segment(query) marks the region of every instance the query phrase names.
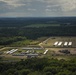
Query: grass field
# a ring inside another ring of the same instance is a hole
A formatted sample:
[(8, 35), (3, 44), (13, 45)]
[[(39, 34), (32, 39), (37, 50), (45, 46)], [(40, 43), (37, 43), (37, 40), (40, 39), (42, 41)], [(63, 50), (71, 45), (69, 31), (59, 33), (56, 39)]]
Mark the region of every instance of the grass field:
[[(64, 47), (62, 48), (71, 47), (69, 48), (73, 47), (76, 47), (76, 37), (51, 37), (45, 41), (42, 42), (42, 46), (47, 47), (61, 47), (59, 48)], [(62, 42), (62, 45), (58, 46), (54, 46), (54, 44), (56, 41), (61, 42)], [(72, 42), (72, 46), (64, 46), (65, 41), (66, 42)]]
[[(38, 45), (31, 45), (33, 46), (29, 45), (28, 47), (35, 47), (33, 48), (38, 47), (40, 46), (44, 48), (43, 50), (30, 50), (29, 49), (30, 53), (32, 53), (34, 51), (36, 53), (40, 54), (42, 55), (38, 57), (42, 58), (44, 57), (48, 58), (52, 58), (63, 59), (68, 59), (75, 58), (76, 56), (76, 37), (49, 37), (51, 38), (46, 38), (46, 41), (45, 39), (44, 41), (45, 38), (39, 38), (38, 41), (40, 40), (41, 42), (40, 44), (40, 41)], [(8, 61), (7, 60), (11, 61), (15, 61), (13, 60), (18, 61), (22, 59), (26, 59), (27, 58), (25, 54), (25, 56), (12, 56), (12, 54), (6, 54), (6, 52), (11, 50), (12, 49), (17, 49), (19, 50), (13, 53), (14, 54), (19, 54), (27, 52), (28, 50), (24, 49), (26, 50), (21, 49), (25, 47), (27, 46), (22, 47), (4, 47), (0, 48), (0, 52), (4, 53), (2, 54), (0, 54), (0, 57), (2, 57), (2, 62), (4, 60)], [(58, 42), (62, 41), (63, 42), (62, 45), (58, 46), (54, 46), (54, 44), (56, 41), (60, 41)], [(59, 50), (69, 50), (70, 52), (70, 54), (60, 53)], [(70, 46), (64, 46), (64, 42), (68, 41), (66, 42), (70, 42), (74, 43)], [(48, 48), (48, 51), (45, 55), (43, 54)]]
[[(15, 53), (15, 55), (23, 53), (27, 53), (25, 52), (30, 51), (29, 53), (33, 53), (33, 51), (36, 53), (41, 54), (43, 54), (44, 50), (42, 50), (30, 50), (24, 49), (26, 50), (22, 49), (24, 47), (5, 47), (1, 49), (0, 48), (0, 52), (2, 52), (2, 54), (0, 54), (0, 57), (2, 57), (2, 61), (7, 61), (7, 60), (11, 61), (15, 61), (13, 60), (18, 61), (22, 59), (26, 59), (27, 58), (26, 55), (22, 56), (18, 55), (20, 56), (13, 56)], [(7, 51), (9, 51), (13, 49), (17, 49), (19, 50), (11, 54), (7, 54)]]
[(32, 24), (34, 25), (29, 25), (24, 27), (36, 27), (36, 28), (40, 27), (44, 27), (55, 26), (60, 26), (60, 24)]

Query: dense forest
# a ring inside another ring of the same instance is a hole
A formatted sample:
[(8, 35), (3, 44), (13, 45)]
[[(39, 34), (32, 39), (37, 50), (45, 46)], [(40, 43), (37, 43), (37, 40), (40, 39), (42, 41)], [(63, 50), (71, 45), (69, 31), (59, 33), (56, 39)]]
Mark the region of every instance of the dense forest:
[[(52, 18), (48, 17), (50, 18), (0, 18), (0, 38), (1, 36), (0, 44), (5, 45), (5, 43), (9, 44), (12, 42), (9, 42), (10, 40), (14, 42), (16, 41), (16, 38), (21, 36), (22, 39), (23, 40), (24, 37), (28, 39), (36, 39), (40, 37), (43, 37), (48, 36), (46, 37), (53, 36), (76, 36), (76, 17), (56, 17)], [(18, 41), (20, 41), (21, 39), (19, 40), (17, 38), (17, 42)], [(4, 39), (4, 37), (5, 37), (7, 38)], [(3, 37), (3, 41), (2, 40)], [(9, 41), (8, 39), (9, 37)]]
[(74, 59), (70, 60), (67, 61), (62, 59), (62, 60), (53, 59), (43, 58), (34, 58), (30, 59), (22, 60), (19, 62), (17, 62), (7, 63), (8, 62), (4, 63), (6, 62), (0, 63), (0, 75), (76, 75), (76, 59), (72, 60)]
[[(54, 36), (76, 36), (76, 17), (56, 17), (52, 18), (48, 17), (50, 18), (0, 18), (0, 46), (3, 45), (3, 46), (12, 44), (13, 43), (16, 47), (15, 43), (18, 44), (22, 42), (25, 46), (24, 41), (25, 43), (29, 40), (34, 40), (40, 37), (44, 37), (47, 36), (45, 37)], [(2, 58), (0, 56), (0, 75), (76, 75), (76, 59), (66, 60), (60, 59), (62, 60), (55, 59), (41, 58), (37, 58), (27, 59), (25, 60), (21, 59), (21, 61), (15, 62), (10, 62), (6, 61), (6, 62), (1, 61)]]

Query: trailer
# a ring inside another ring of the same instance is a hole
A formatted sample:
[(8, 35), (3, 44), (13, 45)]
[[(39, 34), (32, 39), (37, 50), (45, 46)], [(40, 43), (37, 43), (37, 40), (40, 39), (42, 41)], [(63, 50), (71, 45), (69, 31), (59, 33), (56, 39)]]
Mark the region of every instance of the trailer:
[(42, 54), (46, 54), (48, 52), (48, 48), (47, 50)]
[(64, 46), (67, 46), (68, 44), (68, 42), (66, 42), (65, 41)]
[(54, 44), (55, 47), (58, 43), (58, 42), (57, 40)]
[(68, 46), (71, 46), (72, 44), (72, 42), (70, 42), (69, 41)]
[(60, 42), (59, 41), (58, 46), (61, 46), (62, 44), (62, 42)]

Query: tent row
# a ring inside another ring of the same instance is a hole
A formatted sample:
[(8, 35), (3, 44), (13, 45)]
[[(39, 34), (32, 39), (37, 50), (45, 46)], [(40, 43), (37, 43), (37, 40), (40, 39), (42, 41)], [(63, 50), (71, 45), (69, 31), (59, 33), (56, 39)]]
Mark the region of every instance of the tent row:
[(71, 46), (72, 44), (72, 42), (60, 42), (56, 41), (54, 44), (54, 46), (61, 46), (63, 44), (65, 46)]
[(47, 50), (42, 54), (46, 54), (48, 52), (48, 48)]
[(19, 49), (13, 49), (11, 50), (6, 52), (6, 54), (11, 54), (17, 51)]
[(36, 48), (25, 47), (21, 49), (25, 50), (42, 50), (44, 48)]

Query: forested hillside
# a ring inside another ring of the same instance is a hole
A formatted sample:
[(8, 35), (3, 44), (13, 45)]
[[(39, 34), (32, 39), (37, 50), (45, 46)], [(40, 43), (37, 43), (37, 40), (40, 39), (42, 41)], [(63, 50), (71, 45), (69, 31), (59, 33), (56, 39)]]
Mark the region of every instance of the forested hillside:
[(74, 59), (66, 61), (64, 60), (51, 59), (45, 58), (35, 58), (33, 59), (21, 60), (20, 62), (12, 63), (14, 62), (10, 63), (0, 63), (0, 75), (76, 75), (76, 60), (75, 59), (73, 60)]
[[(36, 39), (42, 37), (57, 36), (76, 36), (76, 17), (56, 17), (54, 18), (0, 18), (0, 45), (9, 45), (11, 43), (19, 41), (22, 41), (26, 39), (27, 40), (28, 39)], [(20, 38), (20, 39), (18, 38), (19, 36)], [(24, 37), (25, 39), (23, 39)]]
[[(35, 40), (41, 37), (58, 36), (76, 36), (76, 17), (62, 17), (64, 18), (60, 17), (55, 17), (53, 18), (0, 18), (0, 44), (1, 48), (3, 46), (17, 46), (15, 47), (20, 46), (18, 47), (23, 46), (25, 46), (34, 40), (34, 42), (37, 43), (39, 42)], [(61, 60), (56, 59), (40, 58), (26, 59), (26, 60), (24, 59), (20, 59), (22, 60), (17, 62), (13, 61), (15, 62), (7, 61), (1, 61), (2, 57), (0, 57), (0, 75), (76, 75), (76, 59), (65, 60), (61, 59)]]
[(74, 17), (67, 18), (69, 17), (65, 18), (66, 17), (62, 18), (1, 18), (0, 21), (0, 37), (5, 37), (20, 36), (25, 36), (27, 38), (31, 39), (35, 39), (39, 37), (46, 36), (75, 36), (76, 34), (75, 35), (76, 29), (76, 18)]

